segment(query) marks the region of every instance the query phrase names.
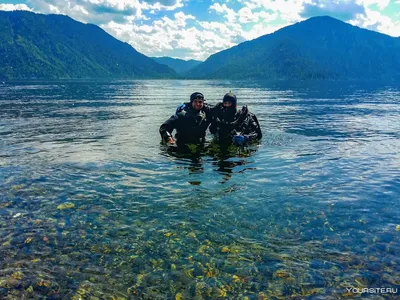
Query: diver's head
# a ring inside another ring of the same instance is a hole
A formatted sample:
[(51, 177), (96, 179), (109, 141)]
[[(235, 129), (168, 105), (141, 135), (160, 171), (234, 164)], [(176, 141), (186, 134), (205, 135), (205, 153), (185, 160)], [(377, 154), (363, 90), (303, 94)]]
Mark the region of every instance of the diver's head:
[(201, 110), (204, 106), (204, 96), (203, 94), (199, 92), (194, 92), (196, 93), (191, 94), (190, 99), (191, 106), (196, 110)]
[(236, 112), (237, 108), (237, 100), (236, 96), (232, 93), (230, 92), (226, 94), (225, 94), (223, 98), (223, 103), (224, 109), (234, 111)]

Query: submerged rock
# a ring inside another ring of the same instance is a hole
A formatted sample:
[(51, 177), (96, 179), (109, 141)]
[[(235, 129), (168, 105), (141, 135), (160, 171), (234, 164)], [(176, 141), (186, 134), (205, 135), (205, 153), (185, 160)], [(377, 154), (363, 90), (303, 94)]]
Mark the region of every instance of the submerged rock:
[(71, 209), (75, 207), (75, 204), (70, 202), (66, 202), (66, 203), (61, 204), (57, 206), (57, 208), (58, 210)]

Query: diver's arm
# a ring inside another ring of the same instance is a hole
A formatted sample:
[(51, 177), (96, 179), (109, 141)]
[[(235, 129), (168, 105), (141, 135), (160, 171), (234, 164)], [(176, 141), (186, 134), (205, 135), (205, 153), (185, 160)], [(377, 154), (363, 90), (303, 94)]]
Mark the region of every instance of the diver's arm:
[(214, 114), (214, 110), (212, 106), (207, 104), (205, 104), (203, 110), (206, 114), (206, 119), (209, 124), (212, 124), (215, 118)]
[(206, 113), (208, 114), (208, 118), (211, 119), (211, 124), (209, 128), (211, 134), (217, 134), (218, 130), (218, 123), (220, 123), (218, 116), (219, 111), (221, 110), (223, 106), (222, 103), (217, 103), (217, 104), (213, 106), (207, 105), (208, 110)]
[(247, 141), (249, 141), (258, 140), (262, 138), (262, 134), (261, 130), (257, 117), (253, 114), (251, 114), (249, 122), (246, 129), (245, 130), (243, 135), (244, 135)]
[(209, 128), (211, 134), (215, 134), (217, 133), (217, 129), (218, 125), (217, 124), (217, 120), (215, 119), (214, 118), (211, 122), (211, 124)]
[(172, 136), (172, 133), (175, 128), (175, 125), (178, 118), (176, 115), (173, 115), (166, 121), (161, 125), (159, 131), (161, 136), (163, 140), (169, 143), (174, 142), (174, 140)]
[(252, 123), (255, 128), (255, 132), (257, 133), (257, 139), (261, 139), (262, 138), (262, 134), (260, 125), (258, 120), (257, 118), (253, 113), (252, 118)]

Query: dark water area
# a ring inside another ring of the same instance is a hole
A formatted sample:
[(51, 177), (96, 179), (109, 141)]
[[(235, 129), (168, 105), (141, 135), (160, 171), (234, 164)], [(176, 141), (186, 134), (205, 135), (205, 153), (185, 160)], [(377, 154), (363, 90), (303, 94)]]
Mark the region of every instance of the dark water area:
[[(0, 84), (0, 299), (338, 299), (359, 297), (373, 299), (399, 299), (400, 284), (400, 87), (392, 84), (345, 82), (172, 81), (70, 82), (12, 83)], [(212, 143), (201, 153), (183, 154), (169, 152), (160, 142), (159, 127), (193, 91), (203, 92), (209, 104), (215, 104), (230, 90), (238, 95), (238, 105), (246, 104), (257, 115), (264, 133), (260, 145), (223, 151)]]

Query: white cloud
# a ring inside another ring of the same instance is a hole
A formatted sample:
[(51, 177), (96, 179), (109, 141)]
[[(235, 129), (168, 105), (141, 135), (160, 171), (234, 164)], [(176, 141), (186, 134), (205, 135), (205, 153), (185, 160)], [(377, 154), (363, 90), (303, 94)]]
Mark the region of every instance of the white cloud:
[(358, 0), (357, 2), (362, 4), (366, 7), (368, 7), (374, 4), (376, 4), (380, 10), (382, 10), (386, 8), (390, 3), (390, 0)]
[(199, 25), (203, 28), (209, 31), (219, 32), (219, 33), (223, 35), (230, 36), (232, 33), (232, 29), (229, 28), (226, 23), (212, 22), (199, 22)]
[(49, 9), (51, 13), (56, 14), (61, 14), (61, 12), (56, 6), (50, 5), (49, 4)]
[(282, 25), (273, 25), (255, 24), (250, 31), (244, 33), (243, 35), (246, 40), (251, 40), (260, 37), (260, 36), (272, 33), (282, 28)]
[(248, 7), (244, 7), (238, 11), (239, 21), (241, 23), (254, 23), (258, 21), (259, 19), (259, 18), (258, 14), (254, 14), (250, 8)]
[(219, 14), (224, 14), (224, 16), (228, 21), (229, 22), (235, 22), (236, 18), (236, 14), (234, 10), (230, 8), (229, 9), (225, 3), (223, 4), (215, 3), (209, 7), (209, 10), (213, 10), (217, 12)]
[(302, 11), (304, 3), (310, 2), (312, 0), (239, 0), (240, 3), (254, 11), (261, 9), (268, 12), (268, 11), (279, 14), (282, 20), (290, 22), (295, 22), (301, 20), (299, 13)]
[(205, 59), (211, 54), (235, 45), (224, 37), (216, 33), (214, 29), (198, 29), (193, 26), (188, 27), (186, 21), (196, 19), (191, 15), (187, 15), (182, 12), (177, 12), (173, 18), (163, 17), (162, 19), (153, 21), (151, 25), (123, 24), (112, 22), (102, 27), (109, 32), (118, 38), (125, 41), (129, 41), (134, 48), (143, 53), (150, 56), (162, 56), (164, 55), (175, 56), (171, 53), (182, 53), (181, 58), (188, 59), (192, 58), (197, 59)]
[(1, 4), (0, 2), (0, 10), (5, 11), (10, 11), (21, 10), (32, 11), (31, 7), (30, 9), (26, 4)]
[(63, 0), (29, 0), (32, 6), (33, 11), (43, 13), (55, 13), (67, 15), (81, 22), (99, 24), (107, 23), (111, 20), (121, 21), (125, 19), (125, 17), (130, 17), (135, 16), (135, 18), (140, 19), (142, 15), (142, 8), (139, 0), (71, 0), (67, 1)]
[[(169, 56), (176, 57), (176, 53), (180, 53), (179, 58), (188, 59), (198, 59), (203, 60), (212, 54), (231, 47), (246, 40), (253, 39), (262, 35), (273, 32), (282, 27), (278, 25), (271, 26), (266, 22), (276, 19), (279, 15), (276, 13), (268, 13), (264, 11), (256, 12), (246, 11), (261, 23), (255, 23), (245, 31), (239, 23), (231, 18), (225, 22), (215, 22), (197, 21), (193, 15), (187, 14), (180, 11), (174, 14), (172, 18), (165, 16), (146, 25), (139, 25), (134, 23), (126, 24), (111, 22), (101, 27), (120, 39), (129, 42), (134, 48), (148, 56)], [(216, 12), (236, 14), (225, 5), (215, 5), (214, 8)]]
[(143, 14), (144, 12), (171, 11), (183, 6), (182, 0), (147, 1), (135, 0), (71, 0), (67, 1), (63, 0), (28, 0), (31, 4), (35, 12), (46, 13), (56, 13), (68, 15), (73, 18), (84, 23), (105, 24), (112, 20), (121, 24), (124, 21), (131, 22), (134, 20), (145, 20), (149, 18)]
[(190, 19), (195, 20), (195, 17), (191, 15), (186, 15), (182, 12), (179, 12), (174, 14), (176, 25), (180, 27), (185, 27), (186, 25), (186, 20)]
[(260, 20), (264, 21), (265, 22), (270, 22), (275, 20), (279, 17), (278, 13), (269, 13), (262, 11), (259, 13), (258, 13)]
[(348, 22), (353, 25), (387, 34), (396, 37), (400, 36), (400, 21), (394, 21), (388, 17), (383, 15), (379, 12), (366, 8), (366, 14), (357, 16), (357, 18)]
[[(144, 1), (142, 2), (142, 6), (143, 10), (151, 10), (155, 11), (166, 10), (172, 11), (177, 9), (183, 7), (183, 5), (182, 0), (172, 1), (167, 1), (169, 0), (165, 1)], [(154, 3), (152, 4), (150, 4), (146, 2)]]

